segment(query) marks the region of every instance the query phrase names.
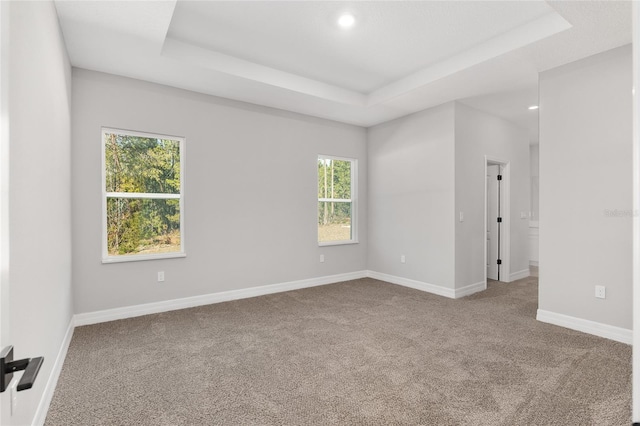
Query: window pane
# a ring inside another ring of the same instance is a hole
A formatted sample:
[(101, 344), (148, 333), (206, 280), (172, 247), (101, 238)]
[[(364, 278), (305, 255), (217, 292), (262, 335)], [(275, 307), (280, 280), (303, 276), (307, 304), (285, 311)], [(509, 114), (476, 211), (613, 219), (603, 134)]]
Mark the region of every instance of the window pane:
[(318, 198), (351, 199), (351, 161), (329, 159), (323, 158), (318, 158)]
[(163, 193), (180, 194), (180, 142), (175, 140), (161, 139), (110, 133), (105, 133), (105, 141), (106, 192), (153, 193)]
[(318, 202), (319, 210), (318, 215), (319, 219), (318, 226), (318, 242), (344, 241), (348, 241), (352, 239), (351, 226), (351, 202)]
[(179, 199), (169, 199), (107, 198), (107, 244), (109, 256), (122, 255), (168, 253), (181, 251)]

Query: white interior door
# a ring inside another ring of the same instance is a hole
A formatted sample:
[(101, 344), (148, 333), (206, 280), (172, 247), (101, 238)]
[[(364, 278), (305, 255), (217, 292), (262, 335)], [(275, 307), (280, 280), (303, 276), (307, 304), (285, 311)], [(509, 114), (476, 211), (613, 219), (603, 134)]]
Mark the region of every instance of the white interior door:
[(486, 237), (487, 251), (487, 279), (499, 280), (499, 266), (497, 262), (499, 258), (499, 236), (497, 219), (499, 210), (499, 186), (498, 176), (500, 172), (498, 165), (487, 165), (487, 172), (486, 180), (487, 190), (487, 212), (486, 216), (487, 222), (487, 233)]
[[(9, 2), (0, 2), (0, 350), (11, 344), (10, 311), (9, 268), (9, 149), (8, 72), (8, 41), (9, 29), (8, 25), (9, 19)], [(11, 417), (10, 392), (6, 391), (0, 394), (0, 424), (8, 426), (12, 424)]]
[(10, 317), (9, 288), (9, 181), (9, 146), (8, 81), (8, 20), (9, 6), (8, 2), (1, 2), (0, 7), (0, 349), (9, 344), (10, 334), (9, 321)]

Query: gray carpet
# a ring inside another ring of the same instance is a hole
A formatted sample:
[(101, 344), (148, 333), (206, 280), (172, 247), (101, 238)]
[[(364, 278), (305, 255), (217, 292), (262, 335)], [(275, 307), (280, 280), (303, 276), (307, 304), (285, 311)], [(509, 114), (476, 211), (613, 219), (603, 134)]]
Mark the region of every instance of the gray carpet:
[(626, 425), (631, 423), (631, 346), (535, 321), (538, 282), (533, 277), (508, 284), (491, 283), (487, 291), (456, 301), (371, 279), (366, 279), (76, 328), (45, 425), (240, 425), (373, 424), (476, 425)]

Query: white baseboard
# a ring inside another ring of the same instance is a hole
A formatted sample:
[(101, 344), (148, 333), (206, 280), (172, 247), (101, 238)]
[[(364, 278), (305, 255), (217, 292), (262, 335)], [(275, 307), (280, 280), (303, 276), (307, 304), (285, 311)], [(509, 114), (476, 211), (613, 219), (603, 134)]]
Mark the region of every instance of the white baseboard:
[(75, 326), (73, 318), (72, 318), (69, 323), (67, 330), (52, 369), (50, 374), (47, 380), (43, 394), (36, 410), (32, 425), (35, 426), (40, 426), (44, 425), (49, 408), (66, 356), (73, 334)]
[(391, 283), (415, 289), (438, 295), (450, 298), (456, 298), (456, 293), (454, 289), (444, 287), (419, 281), (387, 274), (369, 270), (367, 274), (368, 277)]
[(579, 331), (620, 342), (628, 344), (632, 344), (632, 330), (591, 321), (566, 315), (538, 309), (537, 314), (537, 320), (543, 322)]
[(459, 288), (454, 290), (455, 298), (459, 298), (467, 296), (481, 291), (486, 290), (487, 286), (485, 281), (480, 282), (476, 283)]
[(530, 263), (530, 267), (531, 266), (539, 267), (539, 261), (531, 260), (530, 260), (529, 265)]
[(530, 276), (530, 271), (528, 268), (523, 270), (512, 273), (509, 276), (509, 282), (515, 281), (521, 279), (526, 278)]
[(367, 274), (368, 277), (395, 284), (446, 297), (454, 299), (464, 297), (486, 289), (486, 282), (483, 281), (455, 289), (448, 288), (415, 280), (369, 270)]
[(486, 289), (486, 285), (483, 281), (457, 289), (452, 289), (415, 280), (372, 271), (357, 271), (350, 273), (340, 274), (297, 281), (241, 289), (157, 302), (78, 314), (73, 317), (74, 326), (82, 326), (164, 312), (229, 301), (288, 291), (369, 277), (438, 295), (450, 298), (460, 298)]
[(282, 283), (214, 293), (184, 298), (144, 304), (78, 314), (74, 315), (74, 322), (76, 326), (81, 326), (140, 316), (157, 313), (223, 302), (294, 290), (352, 280), (367, 277), (367, 270), (354, 272)]
[(34, 426), (43, 426), (45, 421), (73, 334), (75, 327), (150, 314), (246, 298), (311, 287), (358, 279), (367, 277), (367, 270), (355, 272), (276, 284), (223, 292), (153, 303), (99, 311), (74, 315), (70, 322), (50, 375), (47, 381), (43, 395), (39, 403), (32, 424)]

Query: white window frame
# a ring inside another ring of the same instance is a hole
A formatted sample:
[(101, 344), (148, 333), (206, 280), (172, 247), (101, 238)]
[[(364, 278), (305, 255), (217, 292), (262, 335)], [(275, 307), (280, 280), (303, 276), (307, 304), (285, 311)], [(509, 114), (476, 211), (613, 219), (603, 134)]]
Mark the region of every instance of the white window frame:
[[(185, 146), (186, 139), (183, 137), (113, 128), (106, 127), (102, 127), (100, 143), (101, 143), (102, 191), (102, 264), (164, 259), (177, 258), (186, 257), (185, 246), (185, 222), (184, 205), (185, 171), (186, 155)], [(171, 140), (179, 142), (180, 158), (180, 194), (131, 193), (107, 192), (106, 187), (105, 135), (113, 133), (137, 137)], [(181, 246), (179, 252), (135, 255), (137, 254), (115, 256), (109, 255), (108, 251), (107, 230), (107, 198), (166, 199), (179, 199), (180, 221), (180, 238)]]
[(316, 227), (318, 246), (329, 246), (353, 244), (358, 244), (358, 222), (357, 218), (358, 208), (358, 184), (358, 160), (354, 158), (343, 157), (330, 155), (318, 154), (316, 161), (316, 176), (317, 180), (316, 185), (316, 194), (320, 183), (317, 168), (318, 160), (325, 159), (343, 161), (347, 161), (351, 163), (351, 185), (350, 189), (351, 195), (351, 200), (342, 199), (322, 198), (318, 197), (318, 204), (315, 211), (318, 211), (319, 202), (351, 202), (351, 240), (343, 240), (319, 242), (318, 225), (319, 217), (317, 212), (316, 223)]

